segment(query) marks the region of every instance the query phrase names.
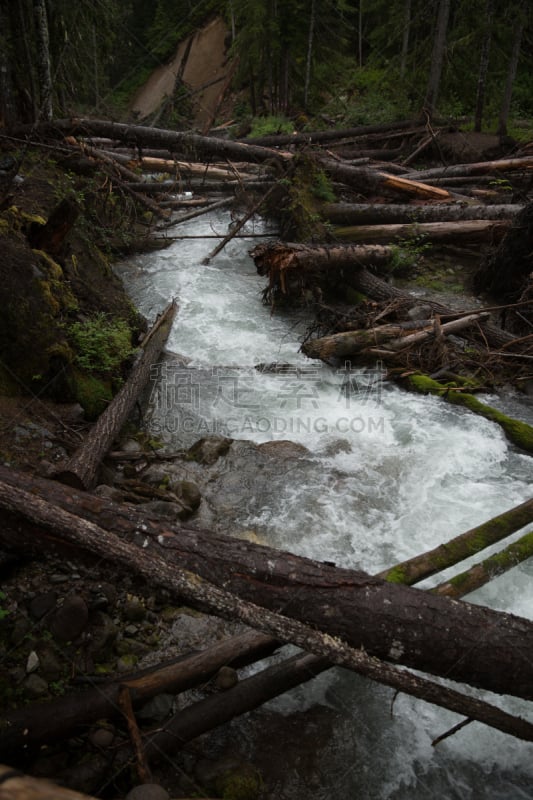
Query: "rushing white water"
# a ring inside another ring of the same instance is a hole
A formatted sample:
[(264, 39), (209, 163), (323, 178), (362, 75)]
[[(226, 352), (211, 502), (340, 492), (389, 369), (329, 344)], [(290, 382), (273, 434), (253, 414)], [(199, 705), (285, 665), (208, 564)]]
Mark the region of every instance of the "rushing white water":
[[(151, 399), (151, 423), (167, 442), (191, 441), (213, 431), (251, 440), (289, 439), (306, 445), (313, 455), (307, 481), (291, 482), (291, 474), (280, 474), (274, 502), (259, 502), (252, 512), (243, 512), (241, 527), (255, 529), (266, 543), (344, 566), (360, 567), (372, 573), (424, 551), (528, 498), (530, 493), (531, 459), (510, 446), (499, 426), (434, 398), (407, 394), (384, 381), (381, 369), (349, 371), (320, 366), (297, 353), (305, 322), (295, 314), (273, 314), (260, 302), (263, 285), (247, 252), (255, 240), (235, 240), (207, 267), (200, 263), (213, 247), (213, 239), (184, 239), (155, 254), (144, 255), (120, 267), (120, 274), (140, 310), (150, 319), (175, 295), (180, 309), (167, 347), (190, 360), (186, 366), (179, 360), (161, 369), (161, 380)], [(336, 736), (317, 757), (321, 760), (320, 785), (313, 797), (380, 798), (533, 798), (533, 747), (475, 723), (433, 748), (430, 741), (460, 720), (458, 716), (402, 695), (389, 710), (393, 692), (338, 670), (319, 677), (311, 691), (309, 685), (270, 705), (283, 713), (311, 702), (322, 702), (343, 714)], [(525, 562), (467, 599), (533, 618), (532, 565)], [(225, 233), (229, 217), (222, 213), (178, 226), (177, 235)], [(294, 370), (280, 373), (257, 372), (255, 364), (290, 362)], [(305, 776), (293, 777), (292, 798), (306, 797)], [(526, 401), (514, 401), (513, 413), (531, 421), (533, 413)], [(505, 707), (532, 718), (530, 705), (507, 699)]]

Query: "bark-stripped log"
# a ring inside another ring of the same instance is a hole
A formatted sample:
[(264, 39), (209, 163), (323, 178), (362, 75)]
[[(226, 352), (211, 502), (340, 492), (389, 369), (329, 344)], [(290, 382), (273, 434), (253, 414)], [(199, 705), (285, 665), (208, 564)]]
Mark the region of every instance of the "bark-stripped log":
[[(27, 552), (32, 545), (49, 552), (62, 542), (139, 574), (151, 582), (172, 587), (173, 592), (202, 610), (233, 618), (335, 661), (337, 637), (352, 647), (362, 647), (373, 656), (497, 692), (533, 699), (533, 677), (529, 658), (533, 648), (533, 622), (511, 615), (435, 596), (410, 588), (385, 582), (361, 572), (333, 566), (211, 532), (170, 525), (143, 514), (133, 507), (124, 507), (42, 479), (32, 478), (0, 467), (0, 494), (0, 506), (15, 516), (5, 515), (0, 541), (5, 549)], [(309, 625), (327, 634), (320, 650), (310, 632)], [(285, 628), (281, 634), (278, 621), (269, 616), (269, 611), (282, 612)], [(39, 495), (26, 490), (40, 486)], [(21, 524), (21, 517), (34, 525)]]
[(70, 459), (55, 473), (54, 478), (74, 487), (88, 489), (94, 487), (100, 463), (131, 411), (140, 393), (148, 380), (152, 366), (156, 361), (170, 331), (176, 310), (176, 304), (173, 302), (168, 305), (145, 338), (141, 354), (133, 368), (127, 381), (104, 412), (100, 416), (83, 443)]

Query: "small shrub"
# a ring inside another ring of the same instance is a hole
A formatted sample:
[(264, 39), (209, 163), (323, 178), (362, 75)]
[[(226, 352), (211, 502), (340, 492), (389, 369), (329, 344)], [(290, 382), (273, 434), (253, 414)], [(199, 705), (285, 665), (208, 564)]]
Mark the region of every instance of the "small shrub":
[(134, 351), (131, 345), (131, 335), (127, 323), (123, 320), (110, 321), (105, 314), (100, 312), (87, 321), (72, 323), (67, 330), (68, 335), (75, 351), (75, 362), (78, 367), (89, 372), (97, 373), (102, 375), (116, 377), (124, 361), (130, 357)]
[(276, 134), (291, 134), (294, 130), (294, 126), (292, 122), (284, 117), (280, 116), (268, 116), (264, 117), (255, 117), (252, 121), (252, 129), (249, 135), (249, 138), (259, 137)]

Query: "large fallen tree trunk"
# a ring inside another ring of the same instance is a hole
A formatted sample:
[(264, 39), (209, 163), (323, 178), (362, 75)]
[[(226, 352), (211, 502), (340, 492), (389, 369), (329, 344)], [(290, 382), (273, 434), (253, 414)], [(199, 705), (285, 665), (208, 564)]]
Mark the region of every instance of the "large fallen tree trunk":
[(416, 332), (409, 332), (396, 325), (384, 325), (369, 329), (360, 329), (341, 332), (329, 336), (307, 340), (302, 346), (302, 352), (310, 358), (317, 358), (326, 361), (332, 358), (347, 358), (360, 353), (364, 355), (365, 351), (378, 345), (383, 345), (388, 349), (395, 352), (415, 344), (419, 344), (438, 335), (444, 335), (455, 334), (478, 322), (489, 314), (472, 314), (452, 321), (443, 325), (436, 325), (434, 321), (424, 329)]
[(420, 236), (425, 240), (433, 243), (458, 242), (478, 243), (502, 238), (510, 223), (509, 220), (491, 220), (478, 219), (454, 222), (415, 222), (408, 224), (355, 225), (335, 229), (336, 238), (346, 241), (356, 242), (388, 244)]
[(425, 222), (449, 221), (509, 219), (519, 212), (523, 206), (517, 204), (495, 205), (430, 204), (426, 205), (393, 204), (378, 203), (370, 204), (328, 203), (321, 210), (322, 216), (329, 222), (335, 225), (339, 225), (410, 224)]
[(57, 479), (74, 487), (89, 489), (95, 485), (99, 464), (126, 420), (148, 379), (152, 368), (168, 336), (177, 309), (174, 301), (165, 309), (144, 340), (142, 353), (133, 368), (127, 381), (104, 412), (100, 416), (83, 443), (70, 459), (54, 474)]
[[(40, 552), (52, 550), (61, 542), (135, 572), (155, 584), (173, 586), (173, 592), (200, 609), (235, 618), (338, 663), (330, 637), (338, 637), (352, 647), (363, 647), (371, 655), (497, 692), (533, 699), (533, 683), (529, 655), (533, 650), (533, 623), (515, 616), (426, 594), (418, 590), (385, 582), (359, 571), (343, 569), (216, 533), (165, 524), (131, 507), (121, 506), (51, 482), (0, 469), (0, 496), (0, 506), (6, 510), (0, 541), (5, 549), (27, 552), (34, 545)], [(321, 650), (309, 633), (308, 624), (328, 635)], [(282, 611), (287, 624), (283, 633), (268, 611)], [(297, 626), (307, 622), (305, 633)]]
[(533, 169), (533, 156), (526, 156), (519, 158), (499, 159), (494, 161), (480, 162), (434, 168), (429, 169), (422, 171), (416, 171), (408, 173), (405, 177), (416, 180), (430, 180), (437, 177), (458, 177), (466, 176), (481, 175), (496, 171), (497, 172), (507, 171), (521, 169)]
[(181, 152), (187, 157), (193, 156), (195, 160), (213, 156), (220, 158), (228, 157), (233, 160), (258, 163), (273, 160), (285, 161), (293, 159), (293, 154), (249, 144), (244, 144), (225, 139), (203, 136), (188, 132), (178, 132), (151, 127), (82, 118), (56, 120), (52, 122), (18, 128), (16, 134), (29, 134), (32, 138), (41, 137), (56, 139), (66, 136), (88, 137), (96, 136), (127, 143), (131, 146), (164, 148), (172, 152)]

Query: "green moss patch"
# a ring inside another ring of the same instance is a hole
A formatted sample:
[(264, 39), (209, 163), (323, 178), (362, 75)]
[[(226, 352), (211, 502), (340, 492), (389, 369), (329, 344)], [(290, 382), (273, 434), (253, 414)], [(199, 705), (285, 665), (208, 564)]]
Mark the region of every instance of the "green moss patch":
[(410, 387), (419, 392), (433, 394), (441, 397), (450, 403), (468, 408), (471, 411), (499, 424), (510, 441), (525, 451), (533, 453), (533, 427), (528, 424), (512, 418), (500, 411), (478, 400), (475, 396), (465, 392), (458, 391), (454, 386), (443, 385), (425, 375), (412, 375), (407, 378)]

